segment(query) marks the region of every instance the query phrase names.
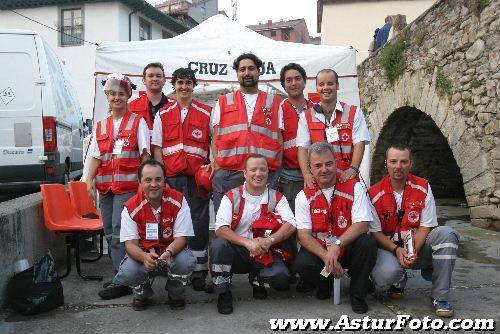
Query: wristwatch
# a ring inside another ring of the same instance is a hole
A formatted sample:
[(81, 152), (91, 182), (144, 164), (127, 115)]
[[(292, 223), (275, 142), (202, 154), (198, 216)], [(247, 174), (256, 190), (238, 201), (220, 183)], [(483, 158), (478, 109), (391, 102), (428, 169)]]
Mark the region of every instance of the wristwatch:
[(336, 245), (340, 247), (342, 247), (343, 243), (342, 240), (337, 238), (335, 242), (333, 243)]

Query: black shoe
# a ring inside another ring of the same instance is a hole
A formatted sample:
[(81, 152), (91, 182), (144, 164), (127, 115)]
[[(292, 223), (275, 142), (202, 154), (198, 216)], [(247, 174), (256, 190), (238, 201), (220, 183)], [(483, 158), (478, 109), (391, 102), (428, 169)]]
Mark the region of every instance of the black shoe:
[(330, 279), (325, 278), (321, 278), (318, 283), (318, 288), (316, 294), (317, 299), (324, 300), (331, 298), (332, 294), (332, 280)]
[(353, 311), (354, 312), (360, 314), (366, 313), (368, 310), (368, 306), (365, 300), (352, 296), (350, 298), (351, 303), (351, 307)]
[(388, 290), (387, 293), (387, 295), (389, 298), (397, 300), (402, 298), (404, 293), (404, 289), (402, 288), (396, 288), (395, 286), (391, 285)]
[(113, 299), (132, 294), (132, 290), (130, 287), (112, 283), (105, 288), (106, 289), (100, 290), (98, 294), (102, 299), (107, 300)]
[(204, 291), (205, 289), (206, 284), (205, 283), (205, 279), (200, 277), (196, 277), (191, 280), (192, 286), (194, 291)]
[(221, 294), (220, 293), (218, 297), (217, 308), (219, 313), (224, 315), (231, 314), (233, 311), (232, 296), (231, 291), (227, 291), (227, 292)]
[(262, 300), (267, 298), (268, 295), (265, 287), (264, 286), (265, 285), (258, 285), (252, 285), (253, 289), (253, 298), (256, 299)]
[(299, 278), (299, 280), (296, 286), (296, 291), (300, 293), (307, 293), (312, 291), (315, 289), (315, 285), (314, 284), (310, 282), (306, 282), (301, 278)]
[(142, 299), (134, 298), (132, 304), (132, 306), (133, 310), (137, 311), (141, 311), (145, 310), (148, 304), (148, 299)]
[(373, 280), (369, 280), (368, 283), (367, 290), (367, 294), (372, 294), (376, 292), (375, 286), (373, 282), (371, 281)]
[(105, 289), (106, 288), (110, 285), (112, 284), (112, 280), (110, 280), (108, 281), (103, 283), (102, 287)]
[(205, 286), (204, 290), (205, 292), (211, 294), (209, 293), (213, 293), (214, 289), (214, 285), (212, 281), (207, 281), (206, 283), (205, 281)]
[(175, 300), (173, 300), (169, 295), (168, 299), (169, 301), (169, 305), (172, 310), (181, 310), (185, 309), (186, 303), (185, 299)]

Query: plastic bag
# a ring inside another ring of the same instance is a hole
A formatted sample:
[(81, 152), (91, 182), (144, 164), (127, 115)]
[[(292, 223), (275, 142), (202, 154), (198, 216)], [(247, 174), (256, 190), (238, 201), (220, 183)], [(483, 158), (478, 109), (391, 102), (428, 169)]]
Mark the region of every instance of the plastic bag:
[(26, 270), (16, 274), (10, 279), (7, 288), (7, 300), (10, 307), (20, 313), (26, 315), (33, 315), (53, 309), (64, 304), (63, 288), (56, 270), (55, 262), (49, 251), (38, 263)]

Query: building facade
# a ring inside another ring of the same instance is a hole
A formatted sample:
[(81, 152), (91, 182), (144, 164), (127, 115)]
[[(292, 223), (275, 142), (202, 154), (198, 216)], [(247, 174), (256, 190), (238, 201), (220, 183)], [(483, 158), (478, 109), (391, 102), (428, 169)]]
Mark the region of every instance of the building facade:
[(269, 19), (267, 23), (260, 23), (256, 25), (252, 25), (246, 26), (249, 28), (257, 32), (262, 35), (277, 41), (291, 42), (308, 44), (312, 44), (308, 29), (305, 20), (303, 18), (299, 19), (285, 21), (281, 20), (277, 22), (273, 22)]
[(321, 36), (321, 44), (351, 46), (358, 50), (357, 59), (358, 64), (368, 57), (368, 48), (370, 43), (373, 39), (375, 29), (384, 25), (384, 20), (386, 16), (391, 15), (401, 14), (406, 16), (406, 22), (409, 23), (413, 21), (433, 4), (435, 0), (318, 0), (317, 5), (317, 29)]
[(156, 6), (156, 8), (165, 13), (173, 16), (185, 22), (192, 20), (197, 23), (200, 23), (210, 17), (219, 13), (217, 0), (168, 0)]
[(72, 0), (33, 1), (3, 0), (0, 3), (0, 28), (15, 29), (29, 29), (38, 32), (56, 52), (61, 60), (65, 63), (72, 77), (74, 87), (76, 88), (84, 117), (92, 118), (93, 111), (94, 89), (95, 52), (96, 46), (105, 43), (135, 41), (154, 39), (170, 38), (188, 30), (188, 28), (175, 19), (161, 12), (146, 2), (141, 0), (105, 1), (79, 2)]

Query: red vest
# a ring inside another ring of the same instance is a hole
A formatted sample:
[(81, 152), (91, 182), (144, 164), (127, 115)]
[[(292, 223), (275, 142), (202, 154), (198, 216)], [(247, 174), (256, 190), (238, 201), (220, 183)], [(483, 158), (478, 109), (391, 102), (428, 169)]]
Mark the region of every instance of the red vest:
[[(337, 168), (344, 170), (348, 169), (352, 162), (353, 150), (353, 144), (352, 135), (354, 124), (355, 115), (357, 110), (357, 106), (351, 106), (341, 102), (343, 110), (342, 112), (336, 110), (333, 125), (337, 127), (340, 140), (332, 143), (336, 153)], [(326, 142), (326, 137), (325, 130), (328, 126), (324, 123), (317, 120), (314, 116), (314, 111), (312, 107), (306, 111), (306, 118), (310, 134), (312, 144), (316, 142)]]
[(281, 162), (279, 158), (282, 150), (279, 141), (279, 137), (278, 110), (281, 97), (259, 91), (251, 123), (249, 126), (248, 121), (245, 101), (240, 90), (235, 92), (219, 96), (220, 115), (219, 130), (216, 139), (217, 154), (216, 161), (221, 168), (229, 170), (243, 170), (245, 161), (248, 156), (253, 153), (258, 153), (265, 156), (270, 170), (275, 170), (279, 169)]
[(149, 129), (151, 130), (153, 129), (153, 125), (154, 119), (151, 119), (149, 104), (149, 100), (147, 94), (144, 94), (139, 97), (128, 103), (129, 111), (130, 111), (137, 114), (145, 119)]
[[(140, 247), (147, 252), (153, 247), (157, 254), (161, 255), (174, 239), (173, 232), (175, 221), (182, 205), (183, 194), (169, 187), (165, 187), (162, 196), (161, 213), (158, 221), (157, 220), (143, 191), (141, 191), (133, 197), (128, 200), (125, 205), (131, 217), (137, 225), (138, 231), (140, 237), (139, 242)], [(158, 229), (158, 236), (157, 240), (146, 240), (146, 223), (159, 224)]]
[[(424, 207), (428, 189), (428, 181), (422, 178), (409, 174), (407, 180), (404, 190), (402, 209), (404, 209), (404, 214), (402, 220), (399, 220), (397, 206), (394, 196), (392, 187), (389, 176), (384, 177), (381, 181), (371, 187), (369, 191), (369, 195), (376, 210), (381, 223), (382, 232), (391, 238), (401, 230), (408, 229), (418, 228), (420, 224), (422, 213)], [(402, 240), (397, 234), (397, 240)]]
[[(283, 111), (283, 120), (284, 124), (283, 139), (283, 167), (287, 169), (301, 169), (298, 161), (298, 149), (296, 144), (297, 132), (298, 128), (299, 116), (295, 108), (289, 100), (290, 99), (286, 99), (282, 102), (281, 107)], [(312, 108), (313, 104), (311, 101), (307, 100), (307, 108)]]
[[(304, 186), (304, 192), (309, 202), (310, 212), (312, 224), (312, 234), (323, 247), (327, 246), (327, 240), (329, 236), (333, 236), (338, 237), (348, 230), (352, 223), (352, 209), (354, 198), (354, 188), (357, 180), (351, 179), (344, 183), (336, 182), (333, 198), (330, 204), (321, 190), (318, 188), (311, 189)], [(345, 249), (341, 248), (341, 256)]]
[[(260, 217), (252, 223), (252, 229), (254, 238), (261, 237), (265, 237), (265, 230), (271, 230), (271, 234), (277, 232), (283, 224), (279, 215), (273, 212), (279, 202), (283, 198), (283, 194), (273, 189), (268, 188), (268, 203), (261, 205)], [(245, 200), (243, 197), (244, 185), (241, 185), (227, 192), (226, 195), (232, 203), (233, 212), (231, 225), (231, 229), (235, 231), (241, 220), (245, 204)], [(279, 254), (285, 262), (289, 262), (292, 260), (291, 255), (287, 250), (283, 249), (283, 243), (279, 243), (272, 246), (268, 253), (255, 257), (256, 261), (266, 266), (270, 265), (274, 263), (273, 252)]]
[(101, 194), (105, 194), (110, 191), (115, 194), (123, 194), (137, 191), (138, 185), (137, 171), (141, 163), (141, 152), (139, 152), (138, 139), (138, 130), (141, 117), (136, 114), (130, 112), (126, 112), (121, 122), (120, 128), (118, 132), (117, 140), (124, 140), (121, 154), (113, 154), (113, 150), (115, 142), (113, 120), (112, 116), (107, 117), (104, 127), (102, 121), (97, 122), (96, 135), (96, 139), (101, 157), (101, 164), (98, 169), (95, 179), (95, 183), (96, 187)]
[(162, 141), (163, 162), (169, 177), (184, 174), (194, 176), (199, 167), (209, 163), (210, 135), (210, 115), (211, 107), (193, 100), (184, 122), (182, 122), (181, 112), (181, 108), (177, 101), (169, 102), (160, 112), (162, 131), (163, 136)]

